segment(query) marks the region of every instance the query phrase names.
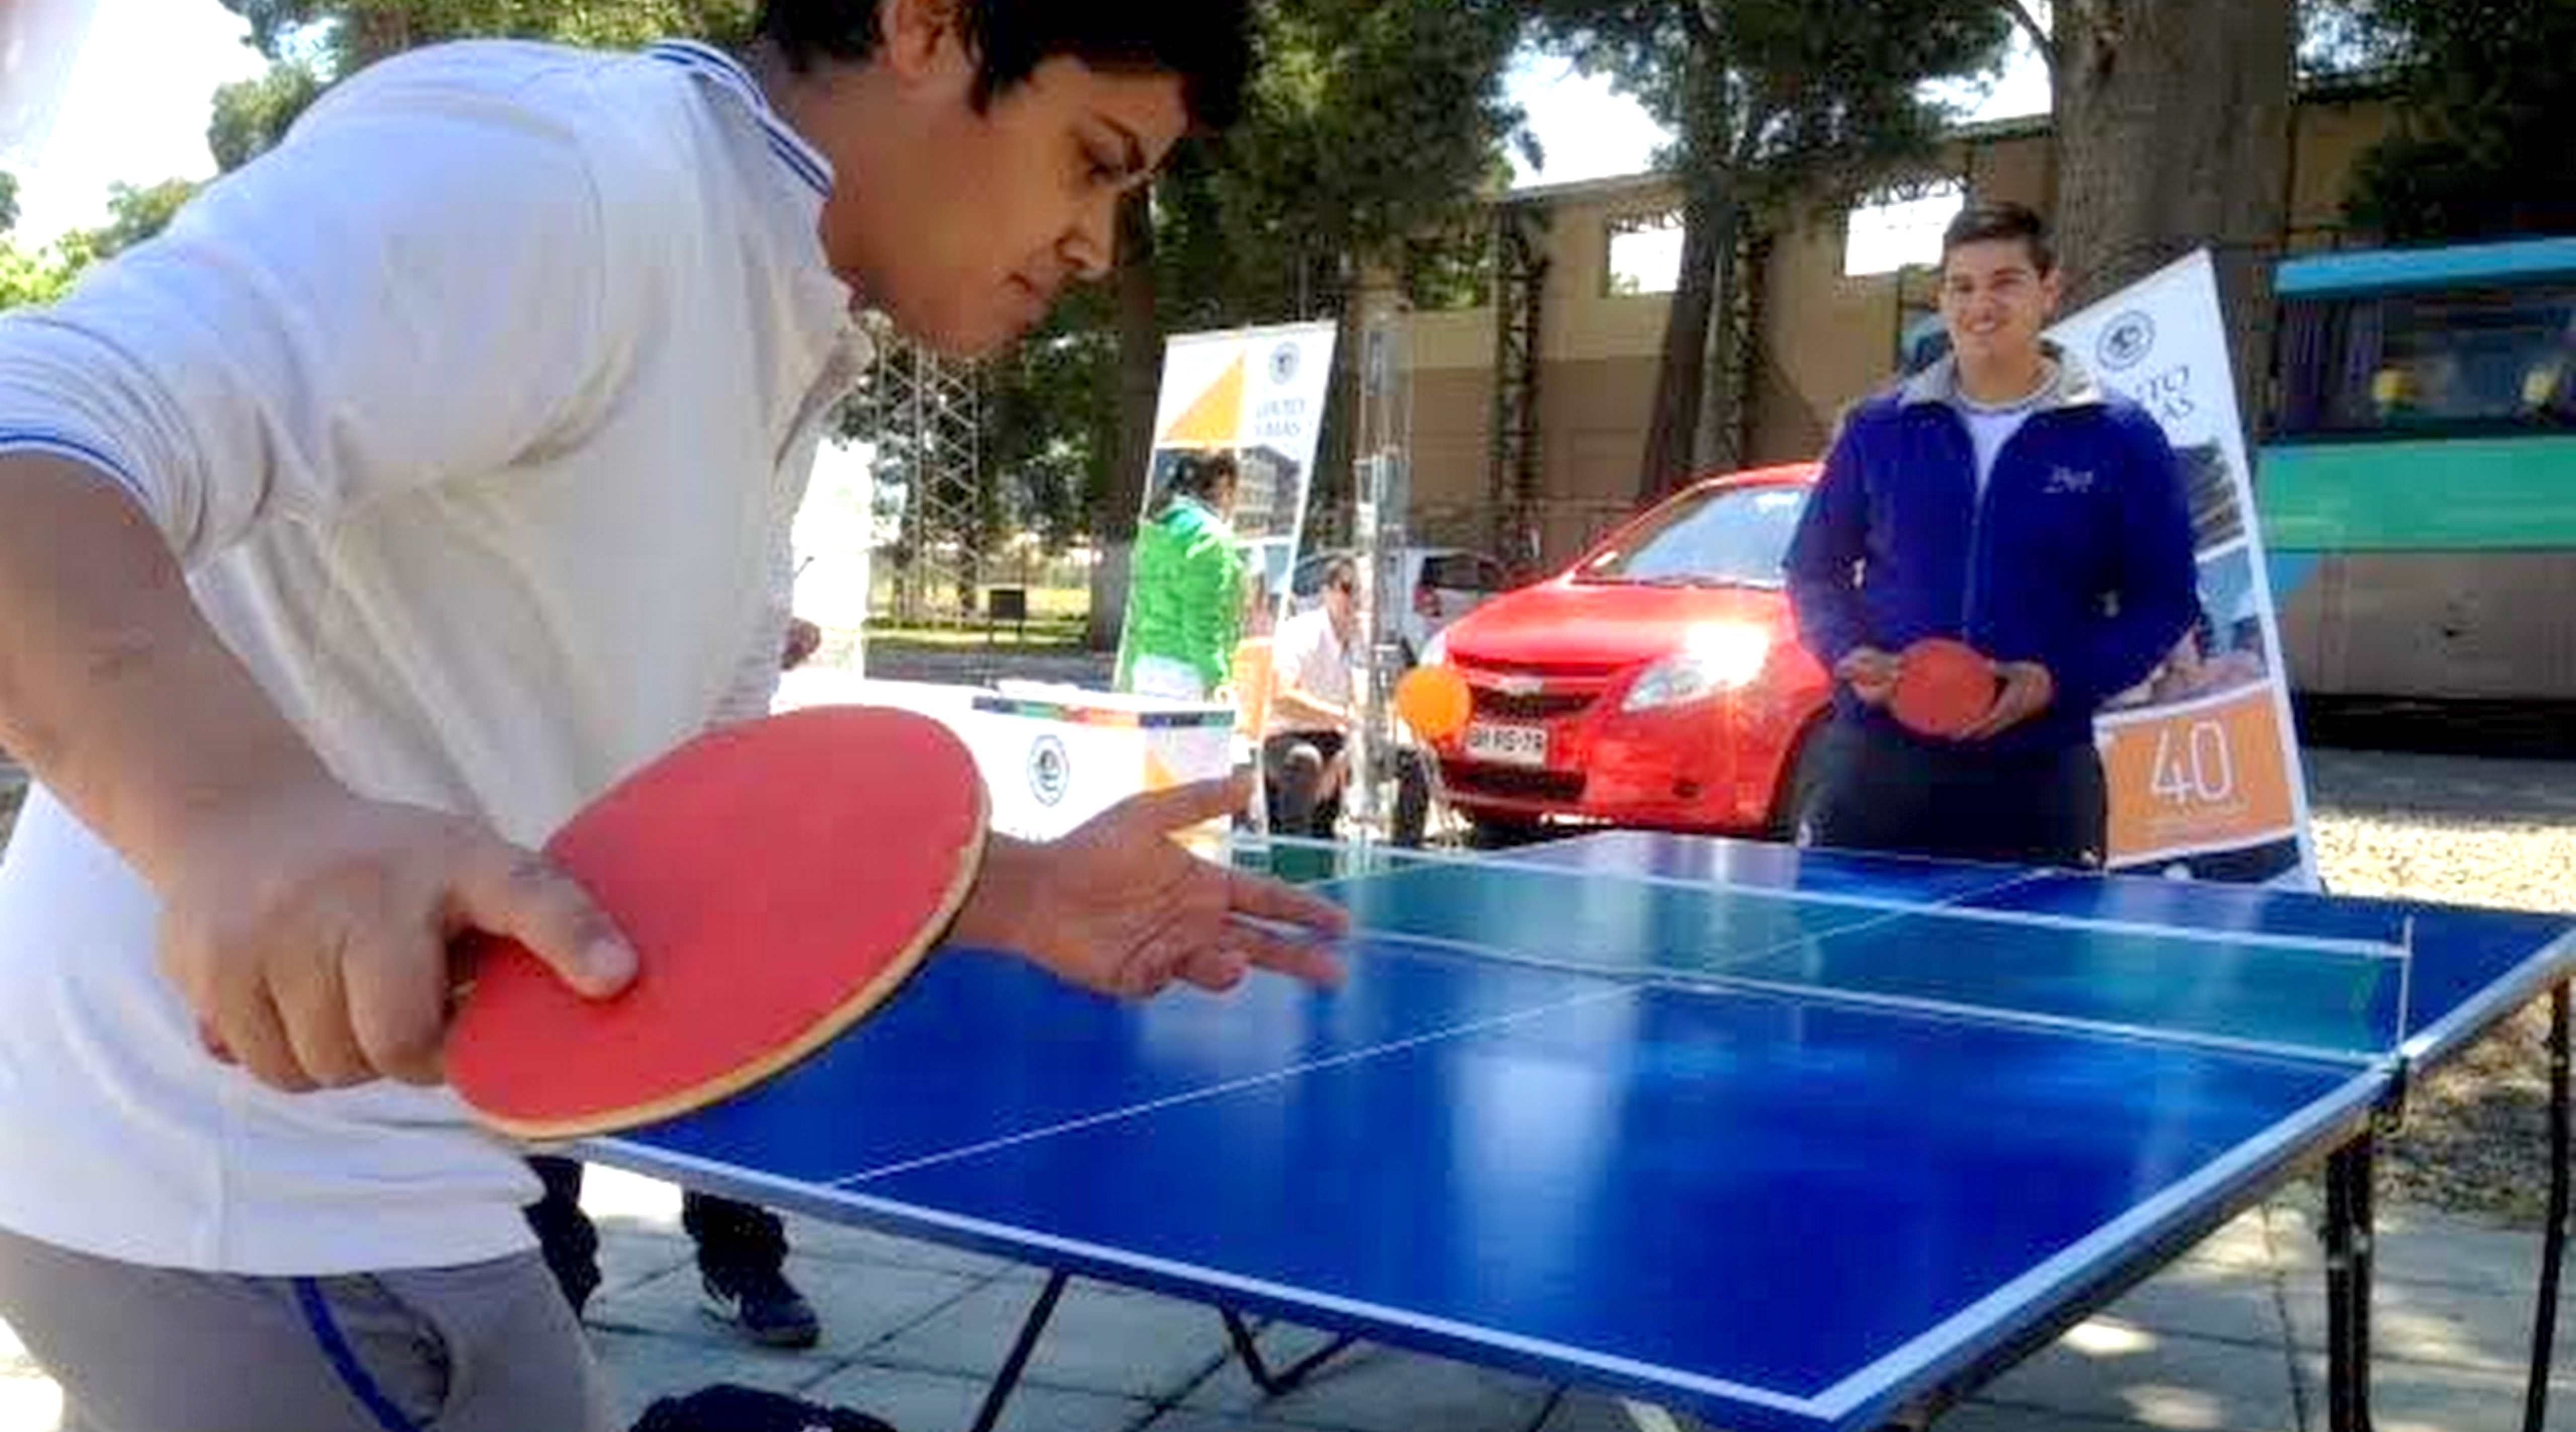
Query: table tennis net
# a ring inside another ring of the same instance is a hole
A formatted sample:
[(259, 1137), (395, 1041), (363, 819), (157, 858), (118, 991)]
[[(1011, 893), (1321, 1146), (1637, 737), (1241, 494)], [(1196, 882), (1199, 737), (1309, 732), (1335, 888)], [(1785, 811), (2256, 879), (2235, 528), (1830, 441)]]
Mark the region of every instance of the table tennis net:
[(2309, 1057), (2368, 1060), (2392, 1052), (2407, 1034), (2408, 952), (2402, 942), (2310, 938), (2077, 919), (1951, 902), (1919, 902), (1562, 867), (1537, 860), (1269, 841), (1237, 849), (1236, 861), (1306, 885), (1352, 911), (1356, 959), (1375, 949), (1531, 964), (1617, 979), (1777, 992), (1892, 1005), (1935, 1016), (1999, 1017), (2078, 1027), (2088, 1032), (2222, 1044)]

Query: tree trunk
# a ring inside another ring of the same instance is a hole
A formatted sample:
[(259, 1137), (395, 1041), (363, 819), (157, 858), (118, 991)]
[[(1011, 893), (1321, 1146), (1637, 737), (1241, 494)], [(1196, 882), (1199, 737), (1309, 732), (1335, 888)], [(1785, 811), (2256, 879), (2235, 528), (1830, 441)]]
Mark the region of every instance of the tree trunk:
[(1710, 325), (1718, 298), (1719, 270), (1735, 220), (1727, 78), (1722, 61), (1723, 38), (1708, 26), (1704, 9), (1694, 33), (1679, 136), (1683, 188), (1684, 243), (1677, 288), (1672, 297), (1639, 482), (1640, 501), (1652, 501), (1678, 488), (1687, 477), (1695, 455), (1707, 375)]
[(2053, 85), (2060, 174), (2055, 217), (2072, 310), (2202, 246), (2215, 251), (2242, 412), (2253, 422), (2269, 366), (2271, 265), (2279, 255), (2287, 222), (2287, 182), (2298, 29), (2296, 0), (2059, 0), (2055, 7)]
[(1694, 453), (1704, 397), (1710, 327), (1716, 298), (1718, 260), (1722, 251), (1720, 182), (1695, 166), (1686, 179), (1685, 232), (1678, 286), (1671, 299), (1639, 484), (1640, 503), (1653, 501), (1678, 488), (1687, 476)]
[(1093, 570), (1086, 640), (1093, 650), (1114, 650), (1122, 628), (1130, 557), (1151, 456), (1161, 372), (1162, 344), (1154, 267), (1155, 244), (1149, 188), (1141, 188), (1123, 200), (1118, 214), (1116, 286), (1119, 339), (1118, 438), (1100, 515), (1100, 558)]
[(1333, 300), (1337, 330), (1334, 345), (1333, 373), (1319, 435), (1301, 546), (1304, 552), (1355, 542), (1357, 535), (1351, 524), (1357, 494), (1356, 469), (1362, 411), (1363, 285), (1355, 276), (1360, 269), (1355, 259), (1343, 270), (1350, 280), (1335, 282)]

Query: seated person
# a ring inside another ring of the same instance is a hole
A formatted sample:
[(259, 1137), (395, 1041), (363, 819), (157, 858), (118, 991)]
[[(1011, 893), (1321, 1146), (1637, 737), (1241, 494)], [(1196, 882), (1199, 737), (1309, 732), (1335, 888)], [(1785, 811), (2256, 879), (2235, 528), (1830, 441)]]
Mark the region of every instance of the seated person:
[[(1270, 827), (1273, 834), (1333, 839), (1341, 810), (1341, 790), (1349, 776), (1348, 737), (1356, 722), (1353, 643), (1358, 639), (1357, 568), (1349, 558), (1339, 556), (1327, 565), (1317, 605), (1288, 619), (1279, 628), (1272, 649), (1272, 682), (1263, 752)], [(1410, 750), (1396, 751), (1397, 793), (1393, 837), (1399, 844), (1420, 845), (1428, 808), (1428, 781), (1418, 753)]]

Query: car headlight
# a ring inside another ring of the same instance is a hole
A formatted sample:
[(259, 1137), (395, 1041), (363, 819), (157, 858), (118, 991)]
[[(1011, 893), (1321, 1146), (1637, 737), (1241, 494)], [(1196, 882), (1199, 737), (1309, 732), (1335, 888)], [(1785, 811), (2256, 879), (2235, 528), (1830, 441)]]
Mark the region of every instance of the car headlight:
[(1721, 622), (1692, 629), (1682, 650), (1653, 664), (1634, 682), (1620, 708), (1627, 713), (1657, 709), (1741, 689), (1758, 679), (1767, 661), (1773, 644), (1769, 633), (1760, 627)]
[(1428, 667), (1446, 665), (1446, 656), (1445, 631), (1433, 635), (1420, 651), (1417, 660), (1418, 665)]

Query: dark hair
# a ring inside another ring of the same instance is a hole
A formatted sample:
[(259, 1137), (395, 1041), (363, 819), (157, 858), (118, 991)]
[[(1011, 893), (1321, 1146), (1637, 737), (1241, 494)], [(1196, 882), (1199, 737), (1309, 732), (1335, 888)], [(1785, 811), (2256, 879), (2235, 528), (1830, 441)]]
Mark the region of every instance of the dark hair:
[(2054, 271), (2057, 261), (2045, 220), (2033, 208), (2007, 201), (1983, 201), (1969, 206), (1953, 219), (1943, 235), (1943, 264), (1954, 249), (1971, 243), (2018, 240), (2025, 244), (2038, 272), (2044, 276)]
[(1175, 459), (1157, 511), (1167, 510), (1172, 499), (1185, 496), (1204, 502), (1212, 500), (1221, 482), (1239, 479), (1239, 469), (1236, 458), (1230, 452), (1219, 451), (1211, 453), (1182, 452)]
[[(980, 63), (973, 99), (978, 109), (1025, 80), (1047, 59), (1066, 55), (1103, 70), (1170, 73), (1183, 80), (1185, 104), (1198, 127), (1208, 130), (1229, 128), (1239, 116), (1253, 57), (1250, 0), (1102, 0), (1070, 4), (1055, 0), (956, 0), (962, 36)], [(820, 56), (854, 63), (869, 59), (878, 48), (880, 0), (763, 0), (755, 30), (776, 44), (793, 69), (802, 73)]]

